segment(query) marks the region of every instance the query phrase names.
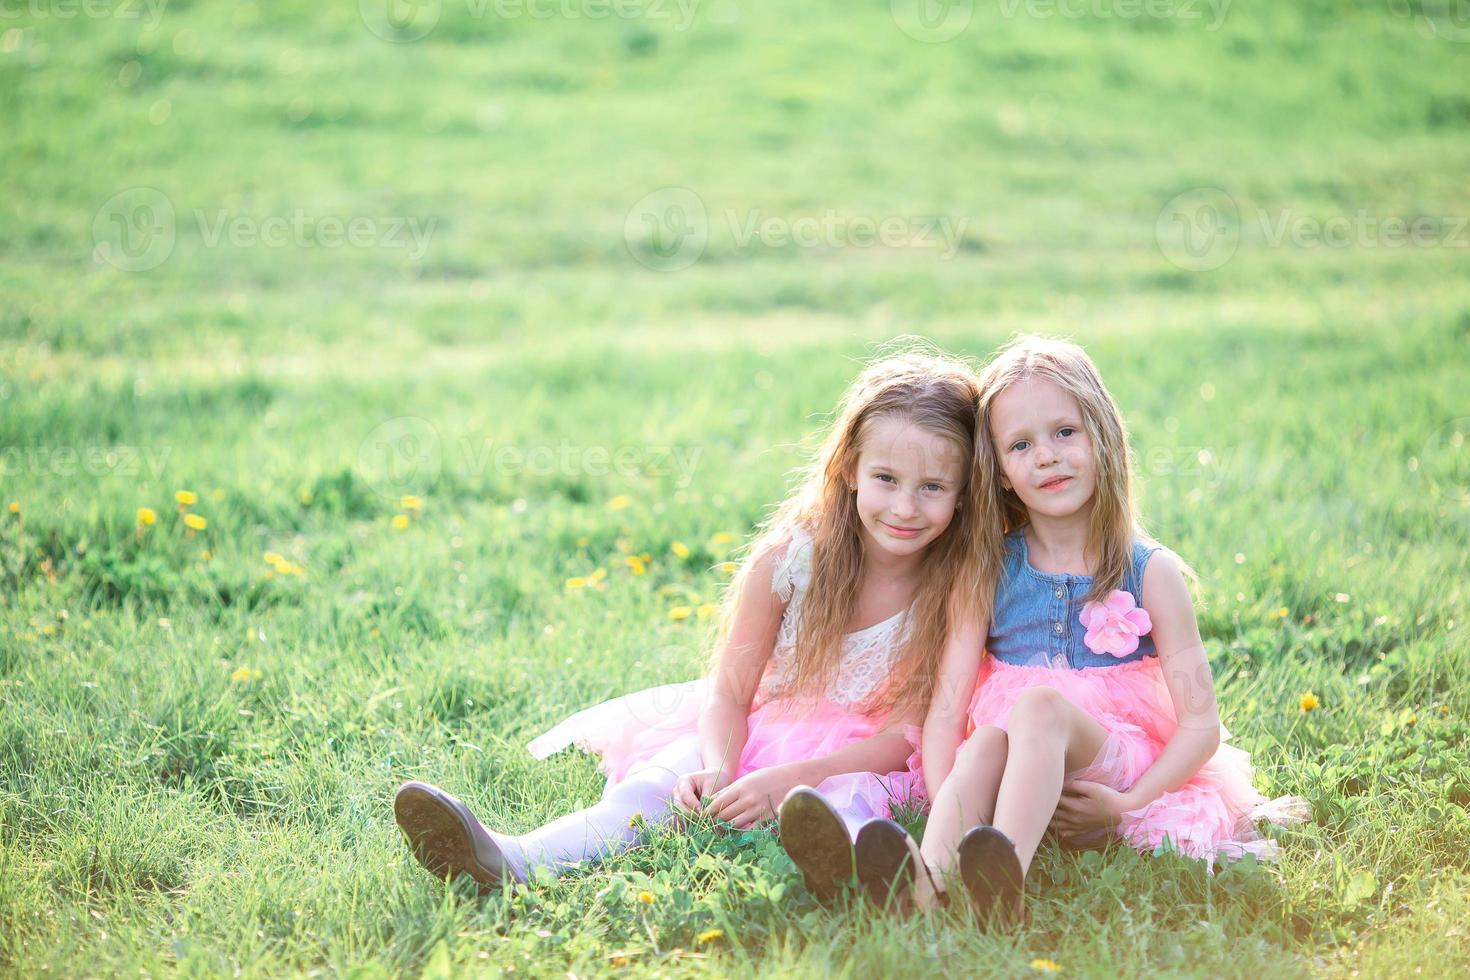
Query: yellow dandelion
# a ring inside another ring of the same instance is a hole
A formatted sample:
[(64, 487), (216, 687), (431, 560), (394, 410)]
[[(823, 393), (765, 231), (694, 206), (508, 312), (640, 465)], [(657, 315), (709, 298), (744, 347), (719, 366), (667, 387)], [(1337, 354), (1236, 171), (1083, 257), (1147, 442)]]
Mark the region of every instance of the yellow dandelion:
[(732, 574), (738, 570), (738, 563), (731, 561), (720, 562), (716, 567), (721, 571), (730, 574)]
[(287, 560), (280, 554), (273, 551), (266, 551), (263, 556), (263, 560), (268, 564), (274, 566), (284, 563)]
[(737, 540), (737, 536), (730, 532), (723, 531), (714, 533), (710, 540), (712, 544), (717, 545), (732, 543)]
[(212, 552), (207, 549), (200, 552), (200, 559), (205, 562), (212, 560)]
[(689, 557), (690, 553), (688, 546), (681, 541), (676, 540), (670, 544), (670, 549), (673, 554), (682, 559)]
[(138, 508), (136, 516), (137, 522), (140, 526), (150, 526), (156, 523), (157, 519), (157, 514), (153, 509), (145, 506)]
[(423, 506), (423, 502), (420, 497), (413, 495), (404, 495), (400, 501), (400, 507), (406, 511), (417, 511), (421, 510)]
[(178, 504), (185, 507), (195, 505), (198, 501), (198, 494), (189, 490), (178, 490), (174, 495)]
[(692, 607), (685, 605), (672, 608), (669, 612), (669, 618), (673, 620), (683, 620), (689, 618), (693, 612)]
[(263, 673), (257, 669), (242, 665), (232, 673), (230, 678), (233, 683), (241, 684), (260, 679)]
[(312, 492), (308, 490), (304, 490), (300, 492), (299, 497), (300, 503), (304, 506), (310, 506), (314, 499)]
[(722, 939), (724, 936), (723, 930), (719, 928), (713, 928), (697, 933), (696, 942), (699, 944), (704, 944)]
[(645, 890), (639, 892), (637, 896), (637, 901), (641, 903), (650, 905), (654, 903), (655, 899), (654, 895), (650, 892)]
[(1315, 710), (1321, 705), (1319, 699), (1313, 692), (1307, 692), (1300, 697), (1299, 704), (1301, 711), (1308, 712)]
[(703, 603), (698, 607), (697, 612), (698, 618), (702, 620), (707, 619), (714, 615), (717, 611), (717, 605), (710, 603)]
[(408, 514), (396, 514), (391, 520), (391, 524), (394, 529), (401, 530), (408, 528), (410, 521)]
[(577, 546), (583, 548), (587, 547), (590, 541), (589, 536), (582, 536), (577, 539)]
[(606, 577), (608, 573), (606, 568), (598, 567), (588, 577), (588, 582), (595, 585), (603, 581)]
[(625, 495), (618, 495), (608, 500), (607, 507), (610, 510), (619, 510), (624, 509), (631, 505), (632, 501), (630, 496)]
[(1051, 960), (1047, 959), (1037, 958), (1030, 961), (1030, 967), (1033, 971), (1045, 973), (1057, 973), (1062, 971), (1061, 965)]
[(624, 560), (627, 565), (632, 571), (634, 575), (640, 576), (645, 574), (646, 570), (644, 559), (636, 555), (629, 555)]
[(629, 818), (627, 826), (631, 829), (635, 829), (639, 826), (643, 819), (642, 814), (640, 813), (635, 813)]
[(15, 514), (19, 514), (21, 511), (21, 505), (19, 501), (12, 501), (8, 507), (10, 513)]
[(208, 523), (207, 519), (197, 514), (190, 513), (185, 515), (183, 519), (186, 526), (191, 530), (196, 531), (200, 531), (206, 528)]
[(1405, 718), (1403, 722), (1405, 726), (1414, 726), (1417, 722), (1417, 715), (1411, 713)]
[(565, 588), (573, 590), (585, 588), (589, 583), (589, 578), (578, 576), (565, 579)]

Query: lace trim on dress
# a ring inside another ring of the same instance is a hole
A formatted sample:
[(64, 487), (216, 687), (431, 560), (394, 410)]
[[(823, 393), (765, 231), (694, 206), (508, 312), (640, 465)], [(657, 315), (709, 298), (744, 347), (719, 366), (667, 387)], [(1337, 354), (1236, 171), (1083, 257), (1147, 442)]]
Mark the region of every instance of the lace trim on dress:
[[(828, 700), (847, 711), (858, 711), (888, 679), (892, 670), (894, 654), (906, 639), (908, 616), (905, 610), (877, 624), (846, 635), (843, 639), (839, 667), (825, 694)], [(777, 636), (766, 678), (760, 686), (764, 695), (773, 696), (788, 688), (794, 678), (796, 638), (805, 591), (810, 583), (812, 542), (809, 532), (802, 528), (795, 528), (785, 554), (773, 571), (772, 589), (787, 605)]]

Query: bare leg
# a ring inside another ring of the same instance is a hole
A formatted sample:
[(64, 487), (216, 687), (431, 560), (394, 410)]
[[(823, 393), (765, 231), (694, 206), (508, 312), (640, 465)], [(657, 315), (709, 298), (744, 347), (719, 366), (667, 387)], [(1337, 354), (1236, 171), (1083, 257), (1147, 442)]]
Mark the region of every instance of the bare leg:
[(1023, 872), (1028, 868), (1059, 801), (1065, 773), (1091, 765), (1105, 743), (1108, 733), (1098, 722), (1070, 702), (1056, 690), (1045, 686), (1028, 689), (1020, 695), (1008, 718), (1009, 750), (997, 797), (993, 825), (1013, 841)]
[(983, 726), (975, 731), (958, 750), (953, 768), (937, 793), (931, 807), (921, 852), (936, 882), (942, 884), (945, 875), (954, 869), (958, 844), (966, 831), (979, 824), (991, 822), (1007, 758), (1008, 739), (1005, 731), (995, 726)]

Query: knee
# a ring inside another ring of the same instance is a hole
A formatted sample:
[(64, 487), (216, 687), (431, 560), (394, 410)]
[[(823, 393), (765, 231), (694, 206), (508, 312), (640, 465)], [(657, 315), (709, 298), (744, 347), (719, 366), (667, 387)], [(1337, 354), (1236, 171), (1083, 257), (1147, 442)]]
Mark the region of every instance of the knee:
[(1052, 687), (1040, 686), (1025, 690), (1019, 695), (1008, 716), (1008, 728), (1017, 735), (1064, 734), (1063, 729), (1067, 716), (1065, 698)]
[(962, 744), (956, 757), (955, 767), (963, 771), (972, 771), (987, 765), (993, 765), (997, 760), (1004, 761), (1008, 745), (1008, 737), (1005, 731), (995, 726), (981, 726)]

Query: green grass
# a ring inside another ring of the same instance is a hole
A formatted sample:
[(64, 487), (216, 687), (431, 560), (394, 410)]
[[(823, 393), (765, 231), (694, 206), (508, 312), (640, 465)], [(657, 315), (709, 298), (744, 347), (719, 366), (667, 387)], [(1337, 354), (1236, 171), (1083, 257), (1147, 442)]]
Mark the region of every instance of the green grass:
[[(1177, 18), (1039, 16), (985, 4), (950, 42), (923, 44), (898, 31), (886, 5), (703, 3), (686, 29), (674, 18), (500, 19), (448, 0), (427, 39), (389, 44), (365, 30), (356, 5), (172, 3), (158, 19), (64, 17), (54, 2), (0, 24), (0, 500), (21, 512), (0, 511), (0, 970), (13, 975), (593, 973), (1028, 973), (1038, 957), (1079, 975), (1452, 975), (1470, 970), (1469, 673), (1465, 416), (1470, 415), (1470, 231), (1467, 46), (1436, 35), (1447, 5), (1328, 2), (1233, 7), (1215, 29)], [(1071, 335), (1091, 350), (1130, 422), (1149, 528), (1201, 571), (1199, 615), (1234, 741), (1254, 755), (1263, 791), (1306, 795), (1316, 819), (1283, 834), (1280, 866), (1239, 865), (1213, 876), (1174, 856), (1040, 854), (1027, 928), (1008, 938), (982, 936), (963, 913), (899, 922), (854, 904), (820, 909), (768, 833), (664, 835), (604, 868), (488, 898), (432, 881), (410, 858), (391, 820), (391, 791), (410, 776), (445, 784), (494, 826), (518, 832), (596, 798), (601, 782), (588, 758), (529, 759), (522, 744), (570, 711), (623, 691), (697, 676), (709, 621), (667, 614), (720, 595), (719, 563), (783, 495), (811, 437), (873, 346), (910, 332), (978, 359), (1019, 329)], [(688, 268), (666, 272), (633, 204), (668, 186), (692, 190), (707, 215), (708, 244)], [(1239, 240), (1191, 259), (1171, 243), (1168, 201), (1202, 187), (1225, 191)], [(171, 249), (125, 258), (107, 201), (142, 186), (173, 209)], [(1336, 219), (1425, 221), (1427, 243), (1397, 247), (1372, 229), (1339, 248), (1274, 234)], [(855, 242), (853, 224), (890, 219), (909, 232), (935, 217), (957, 230), (943, 249)], [(811, 247), (742, 236), (751, 221), (834, 217), (838, 231)], [(211, 231), (299, 215), (281, 248)], [(324, 219), (369, 221), (367, 243), (328, 247)], [(208, 528), (190, 535), (172, 498), (193, 489)], [(406, 530), (390, 524), (405, 493), (425, 500)], [(564, 582), (607, 566), (603, 589), (567, 590)], [(407, 221), (431, 232), (420, 249), (389, 234)], [(264, 552), (277, 551), (306, 574), (271, 575)], [(621, 559), (647, 552), (646, 576)]]

